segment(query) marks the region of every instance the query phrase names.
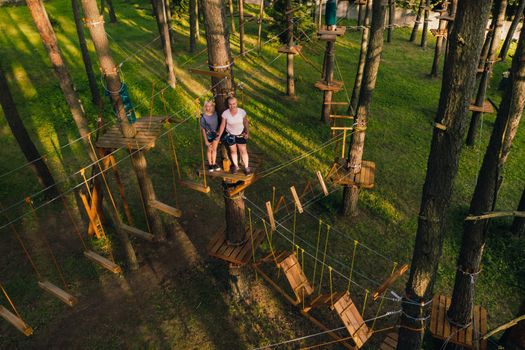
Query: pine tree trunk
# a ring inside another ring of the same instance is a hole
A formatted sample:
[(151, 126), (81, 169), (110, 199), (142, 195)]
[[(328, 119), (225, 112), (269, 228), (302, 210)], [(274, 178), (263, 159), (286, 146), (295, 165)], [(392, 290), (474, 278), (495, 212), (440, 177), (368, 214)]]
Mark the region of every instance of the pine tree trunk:
[[(367, 52), (366, 64), (364, 69), (363, 82), (363, 86), (360, 92), (356, 118), (356, 124), (348, 153), (347, 164), (347, 171), (352, 171), (355, 173), (361, 172), (361, 167), (368, 117), (372, 100), (372, 96), (376, 83), (377, 76), (381, 60), (381, 53), (383, 48), (384, 34), (384, 27), (387, 3), (386, 0), (374, 0), (372, 6), (372, 16), (370, 32), (370, 41)], [(343, 190), (343, 205), (341, 209), (342, 214), (346, 216), (355, 216), (357, 212), (357, 203), (359, 195), (359, 188), (353, 188)]]
[(5, 73), (0, 64), (0, 105), (3, 109), (5, 118), (22, 152), (29, 163), (39, 182), (42, 187), (47, 190), (44, 192), (47, 197), (55, 197), (60, 195), (54, 179), (49, 169), (31, 139), (21, 119), (10, 91)]
[[(286, 95), (290, 97), (295, 97), (295, 91), (294, 68), (294, 55), (291, 53), (287, 53), (287, 86)], [(289, 50), (294, 44), (293, 27), (292, 14), (290, 11), (286, 16), (287, 28), (287, 43)], [(291, 10), (291, 0), (286, 0), (286, 7), (285, 5), (286, 11)], [(261, 6), (263, 6), (263, 2), (261, 2)]]
[(174, 35), (174, 31), (172, 29), (172, 16), (171, 1), (169, 0), (165, 0), (165, 5), (167, 22), (169, 33), (170, 43), (172, 47), (175, 45)]
[(355, 115), (357, 107), (359, 96), (361, 89), (366, 58), (369, 40), (370, 27), (370, 21), (372, 2), (374, 0), (367, 0), (364, 21), (364, 26), (361, 43), (359, 60), (357, 72), (352, 93), (350, 105), (348, 111), (351, 115)]
[[(325, 73), (324, 80), (328, 85), (332, 83), (334, 74), (335, 52), (335, 40), (327, 41), (326, 47), (325, 61)], [(332, 102), (333, 91), (329, 90), (325, 90), (323, 94), (323, 101), (321, 119), (325, 124), (330, 124), (331, 100)]]
[(389, 0), (389, 9), (388, 26), (387, 37), (387, 41), (389, 44), (392, 40), (395, 18), (395, 1), (393, 0)]
[(504, 61), (505, 61), (515, 32), (522, 17), (523, 17), (523, 13), (525, 9), (525, 0), (520, 0), (519, 4), (516, 10), (516, 12), (508, 32), (502, 47), (500, 51), (499, 57)]
[(397, 350), (406, 350), (421, 349), (425, 323), (416, 319), (427, 317), (430, 310), (430, 303), (423, 307), (420, 303), (426, 303), (431, 300), (439, 259), (441, 255), (445, 226), (446, 211), (450, 201), (454, 179), (456, 175), (466, 127), (468, 120), (468, 101), (476, 80), (476, 70), (485, 28), (478, 23), (486, 23), (491, 9), (491, 0), (459, 1), (454, 26), (449, 37), (449, 50), (445, 66), (438, 110), (435, 121), (446, 126), (446, 130), (434, 129), (430, 153), (427, 164), (427, 171), (419, 214), (418, 225), (409, 278), (406, 288), (406, 295), (402, 304), (403, 313), (401, 317)]
[(156, 3), (155, 9), (162, 33), (161, 39), (163, 40), (163, 48), (164, 52), (165, 64), (168, 75), (168, 83), (172, 88), (176, 88), (176, 80), (174, 70), (172, 52), (170, 40), (170, 31), (167, 20), (166, 13), (165, 0), (153, 0), (157, 2)]
[(409, 41), (412, 42), (414, 42), (416, 40), (419, 27), (421, 20), (422, 15), (423, 13), (424, 5), (423, 1), (426, 1), (424, 0), (420, 0), (418, 10), (413, 28), (411, 34)]
[(429, 25), (430, 5), (430, 0), (426, 0), (425, 8), (424, 13), (424, 22), (423, 26), (421, 42), (420, 46), (424, 48), (427, 46), (428, 27)]
[[(503, 141), (506, 137), (507, 132), (512, 132), (510, 125), (515, 125), (516, 129), (519, 123), (525, 102), (524, 96), (525, 88), (525, 30), (522, 29), (518, 46), (511, 69), (511, 81), (501, 103), (491, 136), (478, 177), (477, 184), (470, 205), (469, 215), (480, 215), (487, 212), (493, 211), (500, 177), (503, 171), (504, 162), (501, 158), (503, 147)], [(470, 323), (474, 299), (474, 286), (475, 276), (479, 273), (482, 256), (490, 221), (485, 220), (465, 222), (463, 236), (451, 305), (447, 316), (456, 323), (465, 324)], [(516, 130), (507, 142), (509, 150)]]
[[(97, 20), (100, 16), (95, 0), (81, 0), (81, 2), (91, 36), (107, 86), (109, 91), (120, 91), (122, 84), (110, 51), (107, 35), (104, 29), (104, 23)], [(145, 156), (143, 151), (134, 151), (132, 158), (132, 163), (134, 171), (138, 180), (141, 193), (145, 201), (146, 216), (151, 228), (159, 241), (164, 241), (166, 236), (159, 213), (148, 205), (148, 201), (155, 200), (156, 198), (152, 183), (147, 173)], [(125, 112), (125, 109), (120, 94), (109, 94), (114, 108), (117, 113), (120, 128), (124, 137), (132, 138), (136, 136), (136, 131), (133, 125), (128, 122)], [(136, 257), (128, 254), (128, 259), (136, 264)], [(132, 251), (132, 246), (125, 247), (126, 251)], [(121, 237), (126, 237), (125, 233), (121, 233)], [(96, 23), (92, 26), (88, 23)], [(129, 245), (129, 241), (124, 243)], [(120, 230), (120, 225), (117, 225)]]
[(234, 35), (236, 33), (235, 24), (234, 13), (234, 9), (233, 0), (229, 0), (229, 11), (231, 26), (231, 31)]
[(244, 0), (238, 0), (239, 28), (239, 34), (240, 50), (240, 54), (243, 55), (245, 54), (244, 39)]
[(89, 129), (86, 117), (78, 95), (75, 90), (73, 82), (65, 63), (59, 47), (57, 41), (54, 31), (49, 20), (45, 9), (42, 0), (26, 0), (26, 2), (50, 59), (52, 65), (59, 81), (60, 87), (63, 93), (73, 118), (76, 124), (90, 159), (94, 161), (96, 158), (90, 148), (88, 140)]
[(439, 76), (439, 66), (440, 58), (444, 41), (445, 41), (445, 36), (444, 38), (443, 33), (445, 33), (447, 25), (447, 21), (443, 20), (439, 20), (438, 31), (438, 35), (439, 35), (436, 40), (436, 44), (435, 49), (433, 63), (430, 75), (434, 78), (438, 78)]
[(107, 0), (109, 12), (110, 20), (111, 23), (117, 23), (117, 19), (112, 0)]
[(197, 38), (197, 25), (198, 21), (197, 6), (197, 0), (189, 0), (189, 9), (190, 31), (190, 35), (189, 52), (192, 53), (196, 50), (195, 49)]
[[(511, 232), (516, 235), (520, 236), (524, 236), (525, 234), (525, 218), (517, 217), (515, 217), (512, 224)], [(520, 211), (525, 211), (525, 190), (524, 188), (517, 210)]]
[(161, 45), (164, 50), (165, 37), (164, 39), (163, 29), (160, 21), (158, 16), (157, 15), (157, 0), (150, 0), (152, 7), (153, 11), (153, 15), (155, 18), (157, 25), (159, 33), (161, 44)]
[[(480, 81), (476, 97), (475, 104), (477, 106), (482, 106), (485, 100), (486, 93), (491, 76), (501, 38), (502, 29), (505, 17), (505, 13), (507, 5), (507, 0), (500, 0), (495, 2), (496, 7), (495, 16), (492, 22), (491, 30), (487, 36), (487, 41), (490, 34), (490, 39), (488, 47), (488, 53), (486, 58), (486, 62), (483, 63), (483, 72)], [(466, 141), (467, 145), (471, 146), (475, 144), (475, 142), (479, 126), (481, 116), (481, 112), (473, 112), (471, 119)]]
[(82, 57), (92, 97), (92, 101), (97, 108), (101, 108), (102, 104), (100, 93), (98, 88), (96, 76), (95, 76), (85, 37), (84, 32), (80, 9), (79, 5), (78, 0), (73, 0), (71, 1), (74, 19)]

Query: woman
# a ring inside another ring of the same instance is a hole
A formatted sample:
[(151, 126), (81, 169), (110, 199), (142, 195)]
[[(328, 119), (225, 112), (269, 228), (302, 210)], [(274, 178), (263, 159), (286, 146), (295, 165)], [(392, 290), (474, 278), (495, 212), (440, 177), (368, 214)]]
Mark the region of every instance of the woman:
[(215, 111), (215, 107), (213, 101), (205, 101), (203, 108), (203, 112), (200, 118), (200, 125), (207, 148), (208, 171), (212, 172), (221, 170), (220, 166), (216, 165), (217, 151), (219, 139), (217, 139), (218, 119), (217, 113)]
[(239, 170), (238, 161), (238, 151), (245, 167), (244, 172), (247, 175), (253, 172), (249, 166), (249, 158), (246, 145), (249, 137), (249, 125), (247, 116), (245, 111), (237, 106), (237, 99), (233, 97), (229, 97), (227, 101), (229, 108), (223, 112), (217, 140), (219, 139), (223, 140), (223, 143), (228, 144), (233, 164), (230, 169), (230, 173), (234, 174)]

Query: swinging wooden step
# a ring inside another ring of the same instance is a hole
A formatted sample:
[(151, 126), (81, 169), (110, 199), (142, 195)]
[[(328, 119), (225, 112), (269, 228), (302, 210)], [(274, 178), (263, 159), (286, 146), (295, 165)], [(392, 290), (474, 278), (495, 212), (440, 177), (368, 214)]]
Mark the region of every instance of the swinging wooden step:
[(169, 215), (178, 218), (182, 217), (182, 213), (179, 209), (172, 207), (157, 200), (152, 200), (154, 201), (149, 201), (148, 204), (149, 206), (165, 213)]
[(482, 106), (479, 106), (475, 105), (475, 101), (470, 100), (471, 104), (469, 107), (469, 111), (485, 113), (493, 114), (495, 112), (494, 108), (491, 103), (487, 100), (484, 101)]
[(337, 92), (341, 90), (342, 90), (344, 83), (341, 81), (333, 81), (329, 83), (323, 80), (322, 80), (315, 82), (314, 87), (322, 91), (332, 91)]
[(299, 303), (306, 297), (311, 295), (314, 291), (314, 290), (306, 276), (294, 252), (285, 252), (284, 254), (280, 254), (277, 260), (277, 267), (282, 269), (296, 297), (297, 303)]
[(347, 115), (329, 115), (329, 118), (332, 119), (352, 119), (353, 121), (354, 117), (355, 116)]
[(2, 306), (0, 306), (0, 316), (5, 319), (5, 320), (11, 324), (26, 336), (31, 336), (33, 333), (33, 329), (29, 326), (20, 318), (16, 315), (9, 311), (9, 310)]
[(337, 26), (335, 30), (321, 29), (317, 31), (317, 35), (319, 36), (326, 35), (333, 35), (340, 36), (344, 35), (346, 31), (346, 27), (344, 26)]
[(337, 39), (337, 35), (335, 34), (329, 34), (319, 35), (318, 33), (318, 40), (325, 41), (336, 41)]
[(189, 72), (193, 74), (210, 76), (229, 79), (231, 78), (231, 75), (227, 73), (223, 72), (212, 71), (206, 70), (195, 69), (191, 68), (190, 70), (189, 68)]
[(198, 191), (204, 193), (209, 193), (211, 189), (210, 188), (209, 186), (205, 186), (202, 184), (191, 181), (185, 180), (179, 180), (178, 183), (183, 186), (190, 189)]
[(297, 54), (301, 53), (302, 47), (301, 45), (294, 45), (289, 47), (286, 45), (282, 46), (278, 49), (279, 54), (280, 53), (284, 53)]
[(361, 171), (356, 174), (351, 173), (347, 170), (345, 165), (346, 161), (345, 159), (339, 158), (333, 165), (327, 177), (330, 180), (334, 183), (339, 185), (354, 186), (354, 185), (365, 189), (370, 189), (374, 187), (376, 166), (374, 162), (368, 161), (362, 161), (361, 167)]
[(205, 174), (209, 177), (216, 178), (221, 178), (226, 180), (237, 181), (248, 181), (252, 180), (255, 175), (254, 172), (255, 172), (255, 168), (251, 167), (252, 171), (253, 172), (246, 176), (240, 168), (237, 173), (233, 174), (227, 171), (222, 170), (222, 169), (218, 171), (212, 171), (200, 169), (198, 171), (199, 176), (203, 176), (205, 172)]
[(120, 228), (125, 231), (129, 234), (143, 239), (149, 241), (154, 241), (155, 238), (153, 234), (144, 231), (134, 227), (121, 223)]
[(56, 297), (60, 300), (66, 304), (71, 307), (75, 306), (78, 302), (78, 301), (75, 297), (63, 290), (59, 288), (55, 285), (46, 280), (43, 280), (38, 282), (38, 286), (45, 291), (50, 294)]
[(164, 116), (150, 116), (139, 118), (133, 125), (137, 132), (134, 138), (127, 138), (122, 135), (118, 123), (108, 128), (104, 134), (100, 136), (95, 145), (100, 148), (111, 149), (117, 149), (121, 148), (134, 150), (141, 149), (146, 149), (153, 148), (160, 133), (162, 126), (166, 119)]
[(332, 292), (334, 293), (325, 294), (321, 294), (316, 297), (310, 301), (309, 305), (302, 309), (306, 312), (308, 312), (315, 308), (317, 308), (321, 306), (327, 306), (331, 307), (333, 301), (338, 300), (343, 294), (343, 292)]
[(384, 339), (379, 348), (379, 350), (395, 350), (397, 349), (398, 337), (398, 333), (396, 332), (391, 332), (387, 334), (387, 335)]
[(109, 260), (92, 251), (88, 250), (84, 251), (84, 255), (89, 259), (106, 269), (113, 273), (118, 274), (116, 273), (121, 273), (122, 271), (121, 267)]
[(408, 271), (409, 266), (410, 265), (406, 264), (402, 266), (401, 267), (401, 268), (397, 270), (382, 283), (372, 295), (373, 296), (373, 300), (376, 301), (394, 282)]
[(246, 234), (247, 240), (241, 245), (234, 246), (227, 243), (225, 232), (225, 228), (220, 228), (210, 241), (207, 248), (208, 254), (213, 257), (235, 264), (243, 266), (247, 264), (253, 256), (253, 251), (261, 244), (264, 239), (265, 235), (263, 230), (258, 230), (253, 232), (253, 242), (252, 244), (250, 232), (247, 230)]
[(474, 349), (479, 345), (480, 350), (487, 350), (487, 339), (482, 339), (482, 335), (487, 334), (487, 310), (478, 305), (473, 308), (473, 318), (471, 323), (468, 327), (460, 328), (449, 323), (446, 313), (451, 304), (451, 298), (443, 295), (437, 295), (433, 297), (432, 306), (430, 328), (430, 332), (433, 337), (438, 339), (445, 340), (463, 347)]
[(447, 30), (444, 30), (440, 31), (436, 29), (430, 29), (430, 33), (431, 32), (433, 36), (438, 37), (444, 37), (446, 38), (448, 33)]
[(348, 292), (344, 292), (340, 298), (334, 301), (333, 308), (337, 313), (343, 322), (354, 342), (358, 350), (364, 345), (373, 333), (367, 326), (352, 300)]
[(440, 20), (449, 21), (451, 22), (454, 21), (454, 17), (453, 17), (449, 15), (442, 15), (435, 17)]

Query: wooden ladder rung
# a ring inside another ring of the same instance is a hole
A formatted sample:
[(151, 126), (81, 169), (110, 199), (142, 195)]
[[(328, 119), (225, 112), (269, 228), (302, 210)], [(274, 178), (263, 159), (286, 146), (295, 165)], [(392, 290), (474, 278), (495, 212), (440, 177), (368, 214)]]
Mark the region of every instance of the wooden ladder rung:
[(179, 184), (187, 188), (198, 191), (204, 193), (209, 193), (211, 189), (210, 188), (209, 186), (205, 186), (201, 184), (195, 182), (183, 180), (179, 180)]
[(329, 115), (329, 118), (334, 119), (354, 119), (354, 116), (346, 115)]
[(182, 216), (182, 212), (178, 209), (170, 206), (157, 200), (152, 200), (154, 201), (149, 201), (149, 206), (163, 212), (167, 214), (178, 218)]
[(78, 301), (75, 297), (63, 290), (59, 288), (55, 285), (46, 280), (42, 281), (39, 281), (38, 284), (40, 288), (52, 295), (56, 297), (63, 302), (69, 306), (72, 307), (76, 305)]
[(153, 234), (146, 232), (134, 227), (121, 223), (120, 228), (130, 234), (130, 235), (138, 237), (144, 239), (148, 241), (153, 241), (155, 237), (154, 236)]
[(9, 310), (2, 306), (0, 306), (0, 316), (10, 323), (26, 336), (29, 336), (33, 334), (33, 329), (29, 326), (20, 318), (16, 315), (9, 311)]
[(84, 255), (89, 259), (106, 269), (112, 272), (113, 273), (121, 273), (122, 271), (120, 267), (120, 266), (105, 258), (92, 251), (84, 251)]

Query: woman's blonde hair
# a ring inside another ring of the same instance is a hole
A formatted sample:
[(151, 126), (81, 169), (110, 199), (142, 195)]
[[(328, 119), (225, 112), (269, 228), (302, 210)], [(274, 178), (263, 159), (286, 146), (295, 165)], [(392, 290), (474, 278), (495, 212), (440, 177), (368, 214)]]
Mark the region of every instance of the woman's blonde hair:
[(202, 110), (203, 114), (205, 111), (205, 107), (209, 104), (211, 104), (214, 108), (214, 112), (215, 110), (215, 102), (212, 100), (206, 100), (203, 105)]

